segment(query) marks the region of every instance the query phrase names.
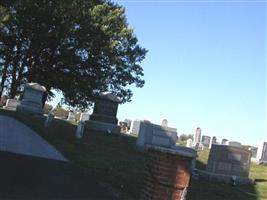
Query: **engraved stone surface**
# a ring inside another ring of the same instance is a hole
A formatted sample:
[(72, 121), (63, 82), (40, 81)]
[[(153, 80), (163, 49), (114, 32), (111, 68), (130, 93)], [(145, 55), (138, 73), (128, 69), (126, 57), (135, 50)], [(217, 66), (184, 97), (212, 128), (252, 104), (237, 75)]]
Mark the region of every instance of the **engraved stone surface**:
[(209, 172), (217, 174), (230, 175), (234, 176), (248, 177), (250, 165), (251, 152), (248, 150), (241, 147), (222, 145), (213, 144), (209, 155), (208, 162), (206, 170)]

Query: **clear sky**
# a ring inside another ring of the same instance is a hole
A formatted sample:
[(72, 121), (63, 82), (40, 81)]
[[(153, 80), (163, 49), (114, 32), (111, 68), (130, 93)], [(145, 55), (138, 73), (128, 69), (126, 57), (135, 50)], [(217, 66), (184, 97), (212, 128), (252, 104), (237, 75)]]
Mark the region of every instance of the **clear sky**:
[(169, 1), (146, 1), (122, 0), (117, 2), (125, 7), (129, 24), (133, 27), (141, 45), (149, 50), (146, 58), (142, 64), (144, 70), (146, 83), (143, 89), (134, 89), (134, 94), (132, 102), (119, 106), (118, 116), (119, 120), (130, 119), (147, 119), (154, 123), (160, 124), (163, 118), (168, 119), (169, 126), (177, 128), (179, 134), (193, 133), (198, 126), (202, 128), (202, 134), (211, 136), (215, 135), (219, 139), (225, 138), (232, 140), (239, 141), (243, 144), (257, 145), (261, 139), (267, 138), (266, 119), (266, 1), (260, 1), (181, 1), (177, 0)]
[(266, 119), (266, 44), (266, 2), (261, 0), (241, 1), (234, 0), (202, 1), (163, 0), (159, 1), (139, 0), (117, 0), (116, 2), (125, 7), (129, 25), (133, 27), (141, 46), (149, 50), (146, 59), (141, 63), (144, 70), (145, 87), (141, 88), (133, 88), (134, 95), (131, 102), (119, 106), (118, 115), (119, 120), (130, 119), (148, 120), (159, 125), (164, 117), (168, 120), (169, 126), (177, 128), (179, 134), (192, 134), (198, 126), (202, 128), (202, 135), (216, 136), (221, 142), (221, 138), (257, 146), (260, 140), (267, 138)]

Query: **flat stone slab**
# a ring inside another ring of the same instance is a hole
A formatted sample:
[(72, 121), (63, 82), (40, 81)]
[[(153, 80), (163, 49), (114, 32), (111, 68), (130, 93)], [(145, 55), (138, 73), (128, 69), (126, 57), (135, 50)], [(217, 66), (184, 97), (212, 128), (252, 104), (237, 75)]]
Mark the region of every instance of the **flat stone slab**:
[(0, 115), (0, 151), (4, 151), (9, 152), (20, 154), (33, 156), (63, 161), (68, 161), (63, 155), (45, 140), (41, 137), (35, 132), (31, 129), (22, 123), (10, 117)]

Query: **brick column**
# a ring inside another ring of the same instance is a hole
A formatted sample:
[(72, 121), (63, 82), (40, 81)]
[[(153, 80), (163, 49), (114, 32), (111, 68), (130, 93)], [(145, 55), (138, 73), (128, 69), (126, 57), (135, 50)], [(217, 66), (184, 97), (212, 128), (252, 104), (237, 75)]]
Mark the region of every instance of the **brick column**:
[(177, 150), (152, 146), (148, 146), (148, 157), (144, 182), (144, 184), (141, 196), (141, 200), (176, 200), (185, 199), (187, 188), (189, 185), (191, 174), (191, 170), (192, 162), (194, 155), (189, 152), (186, 152), (184, 148), (181, 152), (181, 150)]

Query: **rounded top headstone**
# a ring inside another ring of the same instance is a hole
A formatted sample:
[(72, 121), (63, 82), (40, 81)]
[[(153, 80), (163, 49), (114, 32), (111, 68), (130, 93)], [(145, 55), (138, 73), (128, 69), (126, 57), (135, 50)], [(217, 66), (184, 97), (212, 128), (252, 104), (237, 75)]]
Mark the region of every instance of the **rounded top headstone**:
[(168, 125), (168, 120), (167, 119), (163, 119), (161, 125), (162, 126), (167, 127)]
[(46, 88), (43, 86), (37, 83), (27, 83), (25, 87), (26, 88), (28, 88), (41, 91), (44, 92), (46, 92)]

